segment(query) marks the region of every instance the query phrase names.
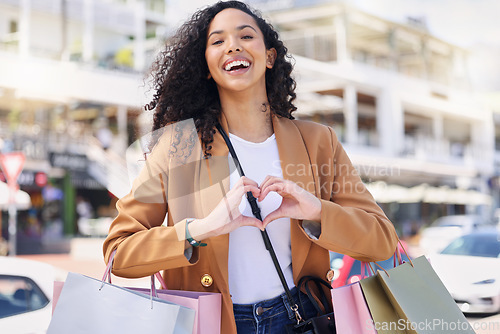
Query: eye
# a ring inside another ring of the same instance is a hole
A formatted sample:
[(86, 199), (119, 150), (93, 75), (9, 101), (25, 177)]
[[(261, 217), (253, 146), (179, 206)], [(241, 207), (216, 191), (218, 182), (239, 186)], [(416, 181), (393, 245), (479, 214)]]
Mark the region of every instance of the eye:
[(241, 38), (243, 39), (253, 39), (253, 36), (249, 35), (246, 35)]
[(214, 45), (218, 45), (222, 43), (222, 41), (220, 40), (216, 40), (216, 41), (211, 44)]

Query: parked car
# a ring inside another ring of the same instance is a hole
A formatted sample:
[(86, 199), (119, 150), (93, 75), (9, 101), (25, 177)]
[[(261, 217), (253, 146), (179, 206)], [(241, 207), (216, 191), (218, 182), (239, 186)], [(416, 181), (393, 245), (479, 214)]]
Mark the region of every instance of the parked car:
[(51, 319), (51, 316), (53, 284), (54, 280), (64, 280), (65, 273), (50, 265), (41, 262), (11, 257), (0, 257), (0, 333), (18, 334), (45, 333)]
[(452, 241), (462, 235), (470, 233), (479, 228), (487, 226), (492, 226), (492, 222), (485, 219), (480, 216), (472, 215), (452, 215), (441, 217), (436, 220), (428, 227), (422, 231), (420, 242), (420, 246), (422, 250), (426, 255), (438, 253)]
[[(355, 259), (349, 256), (340, 253), (330, 252), (330, 266), (334, 273), (332, 284), (332, 287), (335, 288), (349, 284), (353, 283), (362, 279), (361, 274), (361, 261)], [(390, 269), (394, 267), (394, 256), (389, 259), (384, 261), (378, 261), (377, 263), (385, 269)], [(400, 245), (399, 246), (403, 261), (408, 261), (408, 258), (405, 254)], [(371, 265), (375, 270), (380, 269), (375, 265)]]
[(498, 229), (490, 228), (471, 233), (460, 237), (453, 241), (443, 250), (438, 254), (431, 255), (429, 259), (432, 266), (462, 311), (468, 313), (493, 313), (500, 312), (500, 234)]

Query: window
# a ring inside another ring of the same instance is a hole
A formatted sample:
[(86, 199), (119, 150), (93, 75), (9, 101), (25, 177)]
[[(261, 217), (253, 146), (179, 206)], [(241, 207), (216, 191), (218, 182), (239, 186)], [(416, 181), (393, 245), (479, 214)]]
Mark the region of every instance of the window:
[(18, 22), (14, 20), (10, 20), (12, 21), (9, 21), (9, 33), (14, 33), (18, 32)]
[(40, 309), (44, 307), (49, 303), (48, 299), (38, 286), (30, 279), (26, 277), (5, 275), (0, 275), (0, 318), (6, 317)]
[(500, 257), (500, 243), (498, 235), (496, 234), (489, 234), (466, 235), (456, 239), (441, 252), (442, 254), (471, 256), (488, 257), (496, 258)]

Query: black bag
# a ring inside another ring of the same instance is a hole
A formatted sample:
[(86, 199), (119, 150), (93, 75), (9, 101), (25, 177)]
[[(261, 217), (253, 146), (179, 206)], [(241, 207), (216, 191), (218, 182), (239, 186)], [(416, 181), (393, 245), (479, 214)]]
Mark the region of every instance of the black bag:
[(334, 312), (320, 316), (311, 318), (306, 320), (302, 322), (297, 325), (288, 325), (286, 328), (288, 334), (334, 334), (336, 333), (334, 317), (333, 313)]
[[(335, 334), (336, 332), (335, 322), (333, 312), (328, 301), (323, 289), (322, 290), (321, 285), (325, 286), (331, 290), (330, 284), (326, 281), (317, 277), (311, 276), (303, 276), (299, 282), (298, 287), (300, 290), (304, 286), (308, 298), (315, 308), (317, 312), (317, 316), (304, 320), (298, 324), (288, 325), (286, 328), (288, 334), (306, 333), (317, 334)], [(310, 285), (311, 283), (315, 283), (319, 296), (316, 295), (322, 304), (323, 308), (320, 307), (311, 290)], [(299, 292), (299, 300), (302, 310), (304, 310), (301, 294)]]
[[(299, 313), (297, 304), (295, 303), (282, 271), (266, 230), (261, 233), (266, 248), (269, 252), (288, 299), (290, 305), (295, 314), (297, 320), (297, 324), (290, 325), (286, 327), (287, 333), (292, 334), (296, 333), (319, 334), (336, 334), (334, 317), (321, 285), (324, 285), (332, 289), (329, 283), (319, 278), (311, 276), (303, 276), (299, 282), (298, 287), (299, 291), (303, 283), (308, 297), (320, 315), (309, 319), (303, 319)], [(218, 123), (216, 126), (226, 143), (241, 177), (245, 175), (243, 171), (233, 147), (228, 136)], [(259, 207), (255, 198), (251, 192), (247, 192), (247, 197), (253, 213), (256, 218), (262, 221)], [(319, 306), (312, 294), (308, 282), (314, 282), (319, 292), (323, 309), (329, 311), (323, 311)], [(300, 296), (299, 292), (299, 299), (301, 303)]]

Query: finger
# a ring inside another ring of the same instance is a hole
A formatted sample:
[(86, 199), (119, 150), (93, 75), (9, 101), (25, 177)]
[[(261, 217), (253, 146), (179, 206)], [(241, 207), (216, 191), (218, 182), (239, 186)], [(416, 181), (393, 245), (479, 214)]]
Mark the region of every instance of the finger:
[(280, 208), (279, 208), (274, 211), (268, 214), (263, 221), (263, 228), (266, 228), (268, 224), (277, 219), (285, 217), (285, 216)]
[(230, 191), (228, 194), (232, 195), (234, 194), (238, 197), (250, 191), (256, 195), (260, 195), (261, 190), (259, 189), (257, 185), (252, 184), (248, 184), (246, 185), (241, 182), (238, 182)]
[(238, 182), (241, 182), (241, 184), (246, 185), (252, 185), (259, 188), (259, 187), (258, 183), (251, 179), (245, 176), (240, 177), (240, 178)]
[(284, 180), (280, 178), (272, 175), (267, 175), (266, 177), (261, 183), (259, 187), (260, 188), (262, 189), (270, 184), (282, 181)]
[(268, 174), (260, 184), (259, 186), (260, 188), (264, 186), (266, 183), (267, 182), (275, 176), (269, 175)]
[(244, 176), (242, 176), (238, 181), (233, 189), (237, 189), (239, 195), (243, 193), (246, 193), (250, 191), (252, 192), (253, 196), (257, 198), (260, 194), (260, 189), (257, 183), (251, 179), (248, 178)]
[[(260, 194), (260, 189), (253, 185), (249, 185), (243, 186), (240, 184), (239, 186), (234, 188), (230, 190), (224, 198), (224, 205), (229, 215), (230, 220), (234, 220), (234, 215), (232, 214), (233, 210), (238, 208), (247, 192), (251, 192), (256, 199)], [(239, 210), (235, 211), (239, 213)]]
[(261, 201), (265, 199), (265, 198), (269, 193), (269, 192), (273, 191), (281, 195), (282, 196), (287, 193), (286, 192), (285, 189), (285, 185), (282, 183), (273, 183), (275, 184), (271, 184), (264, 188), (261, 188), (261, 192), (259, 197), (259, 201)]
[(242, 195), (247, 193), (250, 192), (251, 192), (254, 197), (257, 198), (260, 196), (261, 192), (261, 191), (258, 187), (251, 185), (247, 185), (243, 187), (242, 188)]

